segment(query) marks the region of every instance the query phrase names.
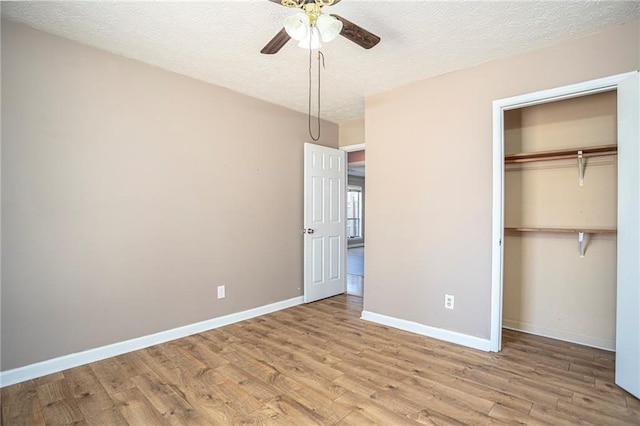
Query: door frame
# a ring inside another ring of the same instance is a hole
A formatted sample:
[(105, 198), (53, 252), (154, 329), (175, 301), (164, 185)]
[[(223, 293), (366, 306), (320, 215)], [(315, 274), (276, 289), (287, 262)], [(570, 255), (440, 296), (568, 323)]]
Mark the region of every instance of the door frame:
[(541, 91), (516, 96), (493, 101), (493, 194), (492, 217), (492, 265), (490, 351), (499, 353), (502, 343), (503, 264), (504, 214), (504, 111), (530, 106), (574, 98), (617, 89), (619, 83), (635, 75), (637, 71), (632, 71), (603, 78)]
[[(347, 179), (345, 191), (345, 197), (348, 191), (349, 181), (349, 177), (348, 170), (349, 164), (356, 165), (365, 165), (365, 160), (351, 163), (348, 162), (348, 153), (353, 152), (362, 151), (366, 151), (365, 143), (359, 143), (357, 144), (346, 145), (338, 148), (346, 152), (347, 152)], [(362, 243), (358, 243), (354, 247), (364, 246), (364, 234), (361, 239), (362, 239)], [(363, 208), (363, 217), (362, 219), (364, 224), (364, 214), (365, 210)], [(349, 243), (347, 240), (347, 250), (349, 247)]]
[(348, 153), (349, 152), (353, 152), (363, 150), (365, 150), (365, 143), (358, 143), (360, 144), (356, 144), (341, 146), (338, 148)]
[[(346, 166), (347, 170), (347, 175), (345, 185), (345, 199), (346, 199), (349, 182), (348, 175), (348, 153), (357, 151), (366, 150), (365, 143), (361, 143), (341, 146), (340, 145), (339, 149), (345, 151), (347, 154), (347, 162)], [(348, 248), (348, 240), (347, 243), (347, 248), (345, 251), (345, 265), (347, 264)], [(363, 222), (364, 220), (364, 214), (366, 214), (366, 207), (363, 211)], [(364, 240), (364, 236), (363, 234), (363, 242)], [(365, 243), (361, 244), (364, 246)], [(345, 268), (345, 273), (347, 270)], [(345, 294), (347, 291), (345, 289)], [(344, 267), (347, 268), (347, 266)]]

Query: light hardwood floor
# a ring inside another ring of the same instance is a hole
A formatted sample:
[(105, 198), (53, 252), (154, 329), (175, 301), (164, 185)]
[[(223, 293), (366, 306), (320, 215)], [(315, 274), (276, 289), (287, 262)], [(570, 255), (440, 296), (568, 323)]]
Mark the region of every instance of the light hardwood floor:
[(364, 277), (362, 276), (347, 274), (346, 277), (346, 286), (347, 294), (349, 295), (363, 297), (364, 291)]
[(349, 248), (347, 251), (347, 267), (346, 282), (347, 294), (362, 297), (364, 292), (364, 247), (359, 247), (357, 248)]
[(640, 402), (613, 384), (614, 355), (604, 351), (505, 330), (503, 351), (497, 354), (477, 351), (359, 320), (362, 298), (344, 295), (286, 310), (26, 382), (2, 389), (2, 425), (78, 424), (107, 425), (131, 425), (322, 424), (358, 425), (449, 424), (640, 424)]

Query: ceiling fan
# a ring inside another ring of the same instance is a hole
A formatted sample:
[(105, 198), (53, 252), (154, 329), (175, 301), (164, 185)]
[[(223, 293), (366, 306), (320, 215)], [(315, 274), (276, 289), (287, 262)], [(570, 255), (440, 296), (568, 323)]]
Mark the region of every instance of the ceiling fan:
[(366, 49), (370, 49), (379, 43), (380, 38), (359, 26), (337, 15), (324, 14), (321, 8), (338, 3), (342, 0), (268, 0), (286, 7), (301, 9), (301, 11), (285, 19), (285, 25), (264, 47), (260, 52), (264, 54), (275, 54), (292, 38), (299, 41), (299, 46), (310, 49), (316, 49), (320, 47), (320, 40), (327, 42), (331, 40), (339, 34), (351, 41)]

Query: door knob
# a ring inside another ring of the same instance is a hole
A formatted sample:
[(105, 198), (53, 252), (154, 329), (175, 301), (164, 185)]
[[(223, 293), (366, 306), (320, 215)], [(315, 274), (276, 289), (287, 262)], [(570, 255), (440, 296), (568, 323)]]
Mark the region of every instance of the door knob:
[(303, 229), (302, 232), (303, 233), (313, 234), (315, 231), (313, 229), (309, 228), (307, 229)]

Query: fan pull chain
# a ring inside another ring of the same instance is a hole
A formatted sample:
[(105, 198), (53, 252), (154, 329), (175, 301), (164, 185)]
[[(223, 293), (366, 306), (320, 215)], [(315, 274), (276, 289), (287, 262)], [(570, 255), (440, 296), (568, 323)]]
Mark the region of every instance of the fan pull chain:
[(324, 55), (322, 52), (318, 51), (318, 89), (317, 98), (318, 102), (317, 113), (317, 125), (318, 131), (317, 136), (314, 136), (312, 131), (311, 124), (312, 118), (311, 120), (312, 98), (311, 92), (312, 86), (312, 57), (313, 53), (311, 49), (309, 49), (309, 80), (308, 119), (308, 128), (310, 137), (313, 141), (317, 141), (320, 139), (321, 131), (320, 107), (321, 105), (320, 101), (321, 81), (321, 69), (320, 65), (322, 62), (322, 68), (325, 68)]

